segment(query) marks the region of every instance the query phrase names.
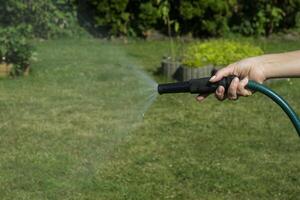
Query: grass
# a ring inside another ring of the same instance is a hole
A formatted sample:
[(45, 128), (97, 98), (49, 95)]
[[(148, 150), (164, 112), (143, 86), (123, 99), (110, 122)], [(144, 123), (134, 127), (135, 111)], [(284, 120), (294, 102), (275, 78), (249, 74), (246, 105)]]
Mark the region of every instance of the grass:
[[(139, 90), (150, 86), (135, 75), (138, 71), (127, 67), (133, 65), (145, 69), (150, 75), (159, 64), (161, 58), (168, 49), (168, 42), (161, 41), (153, 42), (133, 41), (128, 44), (112, 43), (91, 39), (75, 40), (62, 40), (37, 42), (38, 60), (33, 66), (33, 72), (31, 77), (0, 81), (0, 132), (0, 199), (7, 199), (297, 199), (300, 195), (300, 181), (299, 138), (285, 114), (270, 100), (259, 94), (233, 102), (220, 103), (210, 96), (203, 104), (196, 103), (192, 95), (168, 95), (158, 97), (141, 121), (143, 105), (137, 103), (146, 95)], [(270, 86), (288, 100), (298, 113), (300, 113), (299, 94), (300, 80), (294, 79), (275, 83)], [(300, 49), (300, 41), (263, 41), (263, 47), (268, 52), (277, 52)], [(153, 77), (158, 81), (166, 81), (159, 77)]]

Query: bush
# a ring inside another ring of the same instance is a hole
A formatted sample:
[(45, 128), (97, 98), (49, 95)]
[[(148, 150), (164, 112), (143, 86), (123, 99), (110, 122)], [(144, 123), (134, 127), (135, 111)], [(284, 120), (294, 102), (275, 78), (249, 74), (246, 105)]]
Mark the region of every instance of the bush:
[(36, 37), (47, 38), (58, 36), (67, 35), (72, 35), (77, 33), (79, 29), (77, 24), (76, 13), (76, 8), (74, 0), (30, 0), (23, 1), (17, 0), (6, 0), (1, 2), (0, 13), (0, 25), (4, 27), (24, 25), (28, 26), (28, 28), (32, 30), (31, 34)]
[(0, 11), (0, 26), (6, 27), (11, 26), (27, 25), (33, 35), (36, 37), (48, 38), (60, 36), (66, 36), (81, 35), (82, 30), (78, 24), (79, 23), (95, 35), (124, 36), (146, 36), (150, 33), (149, 30), (155, 29), (164, 33), (173, 34), (184, 34), (191, 33), (195, 36), (203, 37), (212, 36), (221, 36), (230, 31), (234, 31), (246, 35), (268, 35), (283, 29), (293, 28), (299, 26), (299, 20), (300, 0), (284, 0), (280, 1), (276, 0), (254, 0), (252, 1), (244, 0), (147, 0), (43, 0), (6, 0), (1, 2)]
[[(109, 31), (109, 35), (144, 35), (148, 30), (155, 29), (163, 32), (167, 32), (165, 23), (163, 19), (167, 17), (170, 21), (174, 21), (179, 22), (180, 34), (191, 33), (196, 36), (221, 36), (230, 31), (238, 32), (247, 35), (268, 35), (283, 28), (291, 28), (299, 24), (299, 20), (300, 0), (282, 0), (284, 1), (272, 0), (268, 1), (264, 0), (255, 0), (251, 1), (243, 0), (196, 0), (145, 0), (141, 1), (131, 0), (88, 0), (87, 2), (92, 5), (88, 11), (92, 13), (96, 26), (105, 28)], [(168, 8), (161, 9), (168, 3)]]
[(24, 27), (19, 27), (17, 28), (10, 28), (0, 29), (0, 63), (14, 64), (13, 65), (13, 69), (12, 74), (15, 75), (19, 75), (23, 73), (24, 71), (29, 65), (32, 57), (33, 49), (32, 45), (30, 45), (26, 39), (23, 34), (24, 32)]
[(281, 1), (273, 0), (268, 1), (262, 0), (254, 0), (250, 2), (246, 0), (238, 0), (238, 5), (236, 8), (233, 18), (231, 19), (233, 30), (241, 33), (245, 35), (269, 35), (273, 33), (273, 32), (277, 32), (281, 29), (285, 29), (295, 27), (297, 24), (297, 14), (300, 8), (300, 0), (285, 0)]
[(189, 67), (201, 67), (210, 64), (217, 66), (225, 66), (231, 63), (248, 57), (255, 56), (263, 54), (263, 51), (259, 47), (255, 47), (249, 43), (242, 42), (244, 43), (239, 42), (224, 40), (212, 40), (201, 43), (195, 44), (188, 46), (183, 57), (183, 64)]
[(113, 35), (117, 36), (124, 35), (144, 35), (149, 29), (157, 29), (166, 32), (167, 26), (165, 18), (172, 22), (179, 21), (180, 23), (178, 27), (182, 27), (181, 33), (191, 32), (198, 36), (205, 35), (213, 36), (220, 35), (230, 30), (227, 22), (232, 13), (231, 11), (237, 0), (208, 1), (204, 0), (197, 1), (187, 0), (180, 1), (172, 0), (147, 0), (143, 1), (125, 0), (89, 0), (88, 2), (92, 5), (89, 9), (93, 9), (93, 17), (96, 27), (104, 28), (108, 31), (109, 35)]
[(180, 1), (180, 5), (179, 7), (181, 27), (183, 27), (182, 32), (191, 32), (195, 35), (200, 36), (204, 35), (211, 36), (216, 36), (221, 35), (229, 31), (228, 20), (231, 17), (233, 8), (236, 4), (236, 0), (229, 0), (231, 1), (226, 0), (212, 1), (202, 0), (198, 1), (187, 0)]
[(95, 27), (101, 30), (106, 30), (109, 36), (145, 36), (147, 31), (156, 27), (159, 23), (162, 14), (160, 9), (160, 5), (162, 5), (165, 0), (151, 0), (145, 1), (123, 0), (88, 0), (88, 5), (86, 9), (86, 13), (89, 10), (92, 14), (92, 18), (94, 21)]
[(147, 31), (151, 30), (152, 29), (158, 24), (159, 20), (161, 20), (162, 14), (159, 6), (159, 2), (158, 4), (150, 2), (146, 2), (139, 5), (139, 14), (135, 17), (137, 26), (137, 33), (140, 35), (147, 36)]
[(129, 24), (129, 18), (130, 14), (126, 10), (129, 0), (111, 0), (113, 1), (106, 0), (102, 1), (96, 0), (90, 0), (87, 2), (93, 6), (89, 7), (94, 9), (93, 13), (93, 17), (94, 21), (96, 27), (104, 28), (108, 31), (109, 35), (121, 36), (122, 35), (127, 35), (129, 31), (128, 29), (129, 27), (128, 22)]

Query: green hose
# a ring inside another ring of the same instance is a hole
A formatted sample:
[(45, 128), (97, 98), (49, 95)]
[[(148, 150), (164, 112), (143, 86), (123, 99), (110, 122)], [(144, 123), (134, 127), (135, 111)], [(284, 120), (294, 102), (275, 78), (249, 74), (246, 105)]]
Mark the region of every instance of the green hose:
[(288, 116), (292, 122), (297, 132), (299, 137), (300, 137), (300, 120), (296, 113), (295, 112), (285, 100), (275, 92), (269, 88), (264, 85), (258, 83), (253, 81), (249, 81), (247, 85), (247, 88), (254, 91), (258, 91), (264, 94), (270, 98), (280, 106)]

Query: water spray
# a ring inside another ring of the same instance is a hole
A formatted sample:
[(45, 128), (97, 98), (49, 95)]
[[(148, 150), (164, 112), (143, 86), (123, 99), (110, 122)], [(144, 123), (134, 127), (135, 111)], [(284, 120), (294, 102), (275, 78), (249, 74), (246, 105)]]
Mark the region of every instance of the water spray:
[[(225, 88), (225, 92), (228, 89), (234, 77), (233, 76), (229, 77), (226, 77), (219, 81), (220, 82), (212, 83), (209, 81), (211, 77), (207, 77), (198, 79), (192, 79), (189, 81), (173, 83), (159, 84), (157, 89), (159, 94), (174, 93), (190, 93), (194, 94), (207, 95), (215, 92), (219, 86), (223, 86)], [(282, 97), (272, 90), (266, 86), (250, 80), (246, 87), (251, 90), (260, 92), (272, 99), (276, 103), (280, 106), (287, 115), (293, 124), (300, 138), (300, 119), (292, 108)]]

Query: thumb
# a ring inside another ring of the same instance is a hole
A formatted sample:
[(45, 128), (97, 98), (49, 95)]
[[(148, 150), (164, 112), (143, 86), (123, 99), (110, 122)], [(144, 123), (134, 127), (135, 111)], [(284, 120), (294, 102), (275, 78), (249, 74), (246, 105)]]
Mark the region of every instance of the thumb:
[(215, 82), (219, 81), (223, 78), (228, 76), (233, 75), (234, 67), (231, 65), (228, 66), (217, 71), (217, 73), (213, 76), (211, 77), (210, 82)]

